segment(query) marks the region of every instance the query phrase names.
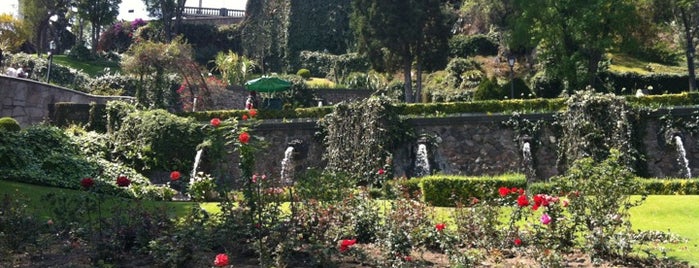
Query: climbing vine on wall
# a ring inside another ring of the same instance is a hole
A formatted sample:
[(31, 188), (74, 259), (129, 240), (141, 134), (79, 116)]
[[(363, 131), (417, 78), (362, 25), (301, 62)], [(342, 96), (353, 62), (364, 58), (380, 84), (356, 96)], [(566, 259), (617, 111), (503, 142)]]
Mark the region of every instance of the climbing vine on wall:
[(410, 130), (402, 124), (395, 107), (389, 99), (384, 97), (372, 97), (366, 100), (355, 102), (343, 102), (336, 105), (333, 112), (320, 120), (319, 124), (323, 130), (324, 137), (323, 141), (326, 149), (323, 159), (327, 161), (327, 170), (346, 174), (358, 184), (363, 185), (378, 185), (390, 172), (392, 152), (398, 144), (411, 137)]
[(602, 161), (608, 157), (610, 149), (616, 149), (622, 152), (621, 160), (627, 166), (637, 170), (642, 157), (636, 145), (637, 135), (634, 130), (636, 119), (638, 113), (630, 107), (623, 97), (619, 97), (612, 94), (599, 94), (589, 89), (575, 93), (566, 100), (567, 110), (555, 115), (555, 123), (559, 128), (560, 132), (558, 144), (558, 166), (560, 171), (567, 170), (575, 160), (590, 156), (595, 161)]

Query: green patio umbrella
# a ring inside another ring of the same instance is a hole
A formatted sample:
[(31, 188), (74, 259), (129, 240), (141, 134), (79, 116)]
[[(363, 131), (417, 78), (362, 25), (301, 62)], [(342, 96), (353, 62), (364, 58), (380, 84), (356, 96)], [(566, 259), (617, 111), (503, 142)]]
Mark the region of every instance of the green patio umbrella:
[(288, 89), (292, 86), (291, 82), (281, 79), (277, 77), (262, 77), (247, 81), (244, 85), (246, 89), (250, 91), (265, 92), (274, 92), (283, 91)]

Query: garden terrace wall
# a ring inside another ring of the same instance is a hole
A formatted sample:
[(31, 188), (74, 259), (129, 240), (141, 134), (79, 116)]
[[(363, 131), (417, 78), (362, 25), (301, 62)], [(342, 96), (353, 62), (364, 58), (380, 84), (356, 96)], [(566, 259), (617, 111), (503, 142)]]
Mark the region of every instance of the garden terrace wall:
[(22, 127), (26, 127), (49, 119), (54, 103), (67, 102), (87, 104), (91, 103), (104, 104), (108, 101), (117, 99), (128, 100), (132, 99), (131, 97), (117, 96), (98, 96), (89, 94), (28, 79), (16, 78), (0, 75), (0, 109), (0, 117), (11, 117), (17, 120)]
[[(482, 114), (463, 114), (458, 116), (435, 118), (418, 118), (406, 119), (416, 134), (438, 137), (439, 142), (428, 145), (428, 156), (433, 172), (448, 174), (473, 176), (492, 175), (523, 171), (522, 145), (512, 129), (502, 123), (511, 117), (503, 114), (488, 115)], [(322, 159), (324, 148), (321, 140), (316, 135), (318, 129), (313, 119), (284, 122), (277, 120), (267, 120), (254, 130), (255, 135), (262, 137), (268, 146), (257, 154), (257, 171), (278, 177), (285, 150), (293, 140), (301, 140), (305, 150), (296, 156), (295, 169), (297, 173), (310, 167), (323, 168), (325, 163)], [(659, 110), (644, 116), (638, 132), (641, 146), (640, 150), (645, 159), (638, 173), (647, 177), (679, 177), (681, 168), (677, 160), (677, 151), (674, 145), (665, 143), (660, 132), (661, 123), (660, 116), (670, 114), (674, 117), (689, 120), (697, 108), (679, 108), (670, 110)], [(540, 180), (544, 180), (560, 173), (556, 165), (557, 159), (556, 142), (559, 138), (550, 127), (544, 127), (540, 135), (540, 141), (532, 141), (532, 152), (536, 177)], [(394, 154), (393, 167), (394, 175), (400, 177), (411, 177), (417, 148), (417, 141), (411, 144), (403, 144)], [(699, 174), (699, 148), (696, 137), (689, 130), (680, 130), (692, 174)], [(552, 122), (553, 114), (530, 114), (521, 116), (531, 121), (540, 120)]]

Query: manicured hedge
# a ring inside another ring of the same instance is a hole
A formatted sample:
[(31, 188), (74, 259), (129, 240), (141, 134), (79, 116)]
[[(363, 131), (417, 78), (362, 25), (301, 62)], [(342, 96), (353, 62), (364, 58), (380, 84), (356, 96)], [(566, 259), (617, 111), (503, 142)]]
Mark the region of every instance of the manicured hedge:
[(423, 201), (435, 206), (454, 206), (456, 201), (469, 202), (474, 197), (480, 199), (486, 198), (489, 199), (497, 197), (499, 187), (506, 187), (511, 188), (513, 187), (522, 188), (526, 187), (526, 179), (524, 175), (520, 174), (510, 174), (496, 177), (470, 177), (456, 176), (436, 175), (423, 178), (420, 182), (420, 186), (423, 196)]
[[(670, 178), (662, 179), (636, 178), (636, 180), (640, 182), (642, 187), (642, 192), (636, 194), (661, 195), (695, 195), (699, 194), (699, 179), (674, 179)], [(554, 183), (534, 183), (528, 186), (528, 193), (533, 194), (543, 193), (550, 194), (559, 194), (554, 192), (556, 188)]]
[(442, 114), (475, 113), (495, 113), (521, 111), (538, 111), (542, 112), (551, 111), (559, 111), (565, 107), (565, 99), (531, 99), (529, 100), (511, 100), (501, 101), (495, 100), (464, 102), (440, 103), (418, 104), (402, 104), (398, 106), (399, 113), (403, 115), (427, 115), (434, 114), (438, 112)]

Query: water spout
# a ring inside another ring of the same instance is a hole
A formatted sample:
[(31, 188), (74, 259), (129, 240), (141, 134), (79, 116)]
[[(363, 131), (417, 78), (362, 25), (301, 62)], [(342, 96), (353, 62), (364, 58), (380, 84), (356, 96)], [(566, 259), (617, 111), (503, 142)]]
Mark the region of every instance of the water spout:
[(691, 170), (689, 167), (689, 162), (686, 155), (686, 151), (681, 137), (680, 135), (674, 135), (674, 140), (678, 154), (677, 159), (678, 163), (681, 165), (682, 169), (681, 171), (682, 173), (681, 175), (687, 178), (691, 178), (692, 177)]
[(281, 162), (281, 182), (285, 185), (289, 185), (293, 184), (293, 175), (294, 171), (293, 164), (293, 159), (294, 147), (289, 145), (285, 151), (283, 160)]
[(197, 170), (201, 160), (202, 152), (203, 154), (203, 149), (199, 149), (196, 154), (194, 161), (193, 167), (191, 175), (191, 178), (195, 178), (196, 174), (197, 174)]
[(430, 166), (428, 158), (427, 145), (423, 143), (419, 143), (418, 146), (416, 157), (415, 168), (415, 177), (422, 177), (430, 174)]
[(524, 141), (522, 145), (522, 150), (523, 164), (527, 181), (533, 181), (535, 178), (535, 173), (533, 159), (531, 151), (531, 146), (529, 141)]

